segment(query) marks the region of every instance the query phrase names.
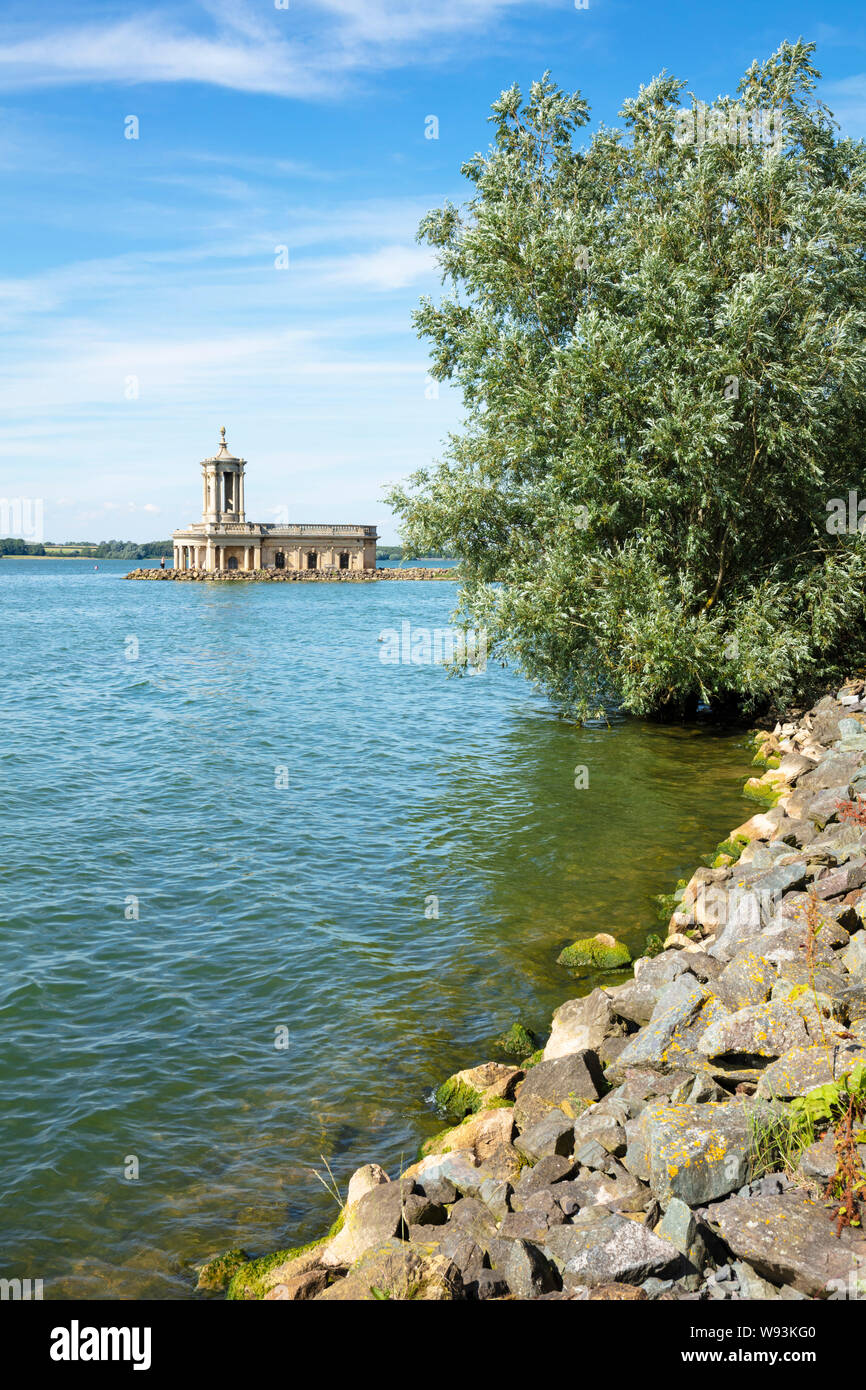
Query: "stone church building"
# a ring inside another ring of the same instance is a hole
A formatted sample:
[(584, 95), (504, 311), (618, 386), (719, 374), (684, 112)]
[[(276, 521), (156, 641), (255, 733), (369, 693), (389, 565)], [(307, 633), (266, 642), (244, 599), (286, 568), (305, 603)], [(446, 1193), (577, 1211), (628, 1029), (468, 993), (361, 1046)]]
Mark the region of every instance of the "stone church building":
[(173, 534), (174, 570), (232, 571), (237, 570), (252, 571), (271, 568), (294, 570), (355, 570), (376, 569), (376, 526), (300, 524), (258, 524), (245, 521), (245, 460), (229, 453), (223, 426), (218, 453), (202, 461), (203, 507), (202, 519)]

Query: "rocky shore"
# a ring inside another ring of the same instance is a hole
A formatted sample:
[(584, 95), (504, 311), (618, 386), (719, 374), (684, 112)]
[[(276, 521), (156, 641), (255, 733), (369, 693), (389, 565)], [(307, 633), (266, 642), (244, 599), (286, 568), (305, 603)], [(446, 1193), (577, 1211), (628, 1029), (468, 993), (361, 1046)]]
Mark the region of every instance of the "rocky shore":
[(210, 571), (201, 570), (181, 571), (172, 569), (140, 568), (124, 576), (130, 580), (171, 580), (181, 582), (367, 582), (379, 580), (430, 580), (454, 578), (454, 571), (450, 569), (412, 568), (394, 568), (354, 571), (336, 569), (295, 571), (289, 570), (262, 570), (252, 571), (232, 570)]
[(444, 1079), (435, 1100), (449, 1127), (423, 1146), (419, 1160), (392, 1179), (373, 1162), (353, 1173), (339, 1218), (327, 1236), (309, 1246), (256, 1259), (234, 1249), (201, 1267), (198, 1287), (239, 1299), (608, 1300), (840, 1299), (866, 1297), (866, 1242), (860, 1228), (866, 1181), (866, 799), (866, 684), (856, 680), (800, 718), (755, 735), (757, 774), (745, 789), (762, 804), (674, 894), (667, 936), (624, 971), (621, 948), (601, 934), (569, 948), (568, 965), (592, 970), (596, 987), (558, 1008), (544, 1048), (519, 1024), (501, 1042), (504, 1055)]

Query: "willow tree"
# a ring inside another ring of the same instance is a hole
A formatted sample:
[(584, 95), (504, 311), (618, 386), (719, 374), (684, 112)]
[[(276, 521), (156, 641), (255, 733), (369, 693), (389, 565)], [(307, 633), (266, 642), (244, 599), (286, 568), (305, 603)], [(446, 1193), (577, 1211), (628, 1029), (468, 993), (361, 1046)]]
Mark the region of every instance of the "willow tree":
[(857, 526), (866, 437), (864, 144), (843, 139), (816, 89), (813, 47), (800, 41), (749, 67), (736, 92), (704, 108), (672, 75), (660, 74), (622, 107), (625, 129), (601, 128), (587, 139), (588, 107), (581, 95), (562, 93), (546, 73), (525, 98), (515, 86), (491, 107), (496, 142), (462, 166), (474, 189), (464, 209), (450, 204), (425, 216), (418, 237), (435, 247), (445, 286), (440, 303), (425, 298), (414, 316), (420, 335), (430, 341), (432, 375), (461, 389), (466, 420), (439, 463), (389, 492), (411, 554), (455, 548), (463, 561), (462, 619), (487, 626), (492, 650), (516, 662), (569, 712), (583, 716), (611, 697), (638, 714), (733, 698), (747, 706), (804, 692), (865, 658), (866, 539)]

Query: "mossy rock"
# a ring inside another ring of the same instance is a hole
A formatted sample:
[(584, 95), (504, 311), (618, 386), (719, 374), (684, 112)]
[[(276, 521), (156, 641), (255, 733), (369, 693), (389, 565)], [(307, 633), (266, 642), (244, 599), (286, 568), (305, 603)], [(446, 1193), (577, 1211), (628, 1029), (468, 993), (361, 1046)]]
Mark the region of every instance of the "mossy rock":
[(241, 1248), (232, 1248), (198, 1267), (198, 1275), (197, 1290), (218, 1292), (225, 1290), (239, 1269), (250, 1262), (250, 1255)]
[(247, 1262), (240, 1267), (229, 1282), (226, 1296), (228, 1300), (249, 1300), (262, 1299), (270, 1286), (266, 1281), (266, 1277), (273, 1269), (314, 1251), (320, 1247), (324, 1247), (330, 1237), (310, 1242), (306, 1245), (276, 1252)]
[(449, 1127), (423, 1141), (418, 1152), (418, 1161), (433, 1154), (444, 1154), (451, 1151), (450, 1147), (444, 1147), (444, 1140), (453, 1133), (453, 1127)]
[(451, 1077), (440, 1085), (434, 1093), (434, 1103), (441, 1113), (452, 1120), (459, 1121), (465, 1117), (475, 1113), (482, 1107), (482, 1093), (464, 1081)]
[(729, 858), (732, 863), (738, 861), (747, 842), (743, 837), (736, 837), (727, 839), (719, 843), (716, 849), (716, 856), (722, 855)]
[(523, 1066), (525, 1070), (527, 1070), (537, 1065), (544, 1060), (544, 1049), (540, 1048), (524, 1061)]
[(677, 881), (674, 893), (655, 895), (653, 900), (656, 905), (657, 918), (662, 924), (667, 925), (673, 913), (679, 908), (687, 885), (687, 880), (681, 879)]
[(766, 781), (762, 778), (749, 778), (745, 784), (743, 791), (744, 795), (758, 802), (769, 809), (775, 806), (781, 798), (784, 785), (773, 781)]
[(631, 954), (626, 946), (604, 932), (593, 937), (578, 941), (567, 947), (560, 954), (556, 961), (570, 970), (583, 972), (598, 971), (610, 971), (624, 968), (631, 963)]
[(664, 948), (664, 943), (661, 937), (656, 933), (650, 933), (647, 935), (644, 955), (651, 958), (656, 956), (663, 952)]
[(521, 1061), (532, 1054), (538, 1047), (538, 1037), (519, 1021), (513, 1024), (510, 1029), (495, 1042), (495, 1046), (507, 1055)]
[[(346, 1207), (343, 1207), (329, 1230), (327, 1239), (331, 1240), (342, 1230), (345, 1223), (346, 1211)], [(306, 1248), (307, 1249), (314, 1248), (315, 1242), (314, 1245)]]

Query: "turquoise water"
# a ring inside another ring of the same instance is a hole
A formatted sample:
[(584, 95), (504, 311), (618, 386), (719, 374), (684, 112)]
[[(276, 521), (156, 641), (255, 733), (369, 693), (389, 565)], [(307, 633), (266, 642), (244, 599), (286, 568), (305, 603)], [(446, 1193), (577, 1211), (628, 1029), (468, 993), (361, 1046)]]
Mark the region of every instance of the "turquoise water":
[[(555, 1006), (578, 989), (554, 959), (579, 932), (611, 930), (638, 948), (655, 925), (650, 895), (663, 892), (749, 810), (740, 793), (748, 758), (743, 735), (619, 722), (611, 728), (579, 731), (561, 721), (520, 677), (495, 665), (459, 681), (434, 665), (383, 665), (378, 638), (385, 628), (446, 626), (456, 590), (451, 581), (331, 585), (124, 583), (125, 562), (0, 560), (0, 635), (5, 700), (0, 898), (4, 963), (0, 985), (4, 1119), (0, 1132), (0, 1276), (44, 1278), (46, 1298), (189, 1298), (195, 1263), (232, 1244), (259, 1253), (316, 1237), (337, 1212), (317, 1177), (326, 1158), (342, 1187), (357, 1164), (375, 1159), (394, 1171), (440, 1123), (429, 1107), (429, 1089), (450, 1072), (493, 1055), (491, 1041), (518, 1017), (542, 1030)], [(589, 788), (575, 791), (575, 766), (588, 767)]]

